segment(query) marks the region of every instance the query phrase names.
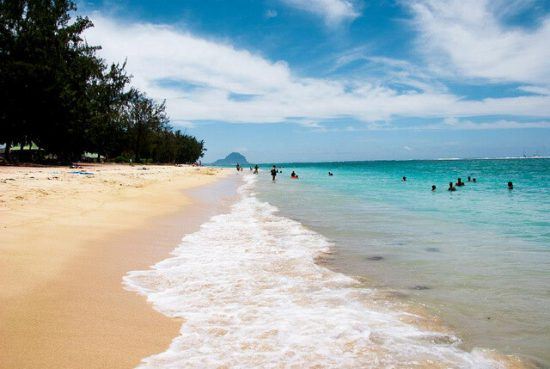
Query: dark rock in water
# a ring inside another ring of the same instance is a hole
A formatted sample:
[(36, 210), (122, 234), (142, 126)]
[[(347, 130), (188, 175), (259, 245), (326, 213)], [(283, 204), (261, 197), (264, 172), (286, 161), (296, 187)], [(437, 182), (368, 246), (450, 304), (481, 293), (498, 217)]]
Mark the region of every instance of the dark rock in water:
[(392, 292), (387, 292), (386, 296), (391, 298), (402, 299), (408, 298), (409, 296), (408, 294), (398, 291), (390, 291)]
[(431, 252), (440, 252), (440, 249), (438, 248), (432, 247), (428, 247), (430, 248), (426, 248), (426, 251)]
[(375, 261), (379, 261), (385, 259), (381, 256), (371, 256), (373, 257), (368, 257), (367, 260)]
[(416, 285), (412, 287), (411, 288), (411, 289), (416, 290), (429, 290), (430, 288), (430, 287), (423, 285)]

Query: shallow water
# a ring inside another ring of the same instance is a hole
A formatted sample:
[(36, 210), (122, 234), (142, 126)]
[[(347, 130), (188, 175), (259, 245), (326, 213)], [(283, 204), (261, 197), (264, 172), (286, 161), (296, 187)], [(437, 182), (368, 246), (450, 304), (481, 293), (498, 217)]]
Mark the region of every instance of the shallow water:
[[(260, 199), (256, 192), (271, 186), (271, 196), (277, 197), (275, 187), (283, 189), (283, 180), (274, 185), (264, 181), (265, 177), (246, 174), (243, 179), (245, 183), (239, 190), (239, 198), (228, 213), (217, 215), (201, 226), (200, 230), (185, 237), (170, 257), (147, 270), (130, 272), (124, 279), (125, 287), (145, 295), (155, 308), (168, 316), (181, 318), (184, 322), (179, 336), (175, 338), (167, 351), (144, 359), (139, 368), (333, 368), (503, 368), (506, 359), (488, 351), (463, 347), (460, 339), (438, 321), (408, 302), (392, 289), (369, 287), (360, 280), (328, 269), (322, 265), (332, 258), (343, 260), (339, 246), (320, 233), (307, 228), (299, 222), (281, 215), (275, 207)], [(347, 226), (334, 227), (336, 233), (348, 234)], [(353, 221), (354, 217), (343, 211), (340, 216)], [(311, 219), (329, 219), (319, 213)], [(319, 221), (315, 227), (323, 228)]]
[[(464, 339), (464, 348), (485, 347), (533, 360), (545, 367), (550, 367), (550, 231), (550, 159), (520, 159), (516, 160), (483, 160), (284, 164), (276, 184), (272, 184), (265, 170), (259, 177), (258, 197), (278, 207), (281, 215), (291, 218), (328, 238), (334, 245), (335, 254), (327, 262), (332, 269), (349, 275), (367, 278), (369, 287), (396, 291), (408, 300), (422, 304), (432, 313), (439, 317)], [(466, 182), (468, 176), (477, 178), (477, 183), (468, 182), (454, 193), (446, 191), (449, 181), (461, 178)], [(299, 181), (288, 178), (293, 169), (300, 175)], [(508, 191), (506, 183), (513, 180), (514, 190)], [(438, 186), (436, 192), (431, 191), (431, 184)], [(329, 170), (335, 174), (332, 178), (326, 174)]]

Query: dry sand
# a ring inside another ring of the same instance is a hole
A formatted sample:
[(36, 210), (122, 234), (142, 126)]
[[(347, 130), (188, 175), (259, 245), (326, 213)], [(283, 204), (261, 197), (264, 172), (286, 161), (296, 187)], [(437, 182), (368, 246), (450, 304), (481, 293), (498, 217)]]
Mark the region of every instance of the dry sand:
[(187, 196), (183, 190), (215, 182), (228, 173), (218, 169), (185, 167), (100, 165), (84, 167), (94, 175), (73, 174), (69, 168), (32, 168), (0, 167), (0, 369), (54, 369), (134, 368), (143, 357), (165, 350), (173, 337), (177, 335), (181, 323), (155, 312), (142, 296), (123, 290), (121, 280), (126, 271), (144, 268), (164, 258), (177, 244), (183, 235), (197, 227), (215, 206), (220, 206), (220, 189), (215, 190), (217, 195), (208, 194), (200, 199)]

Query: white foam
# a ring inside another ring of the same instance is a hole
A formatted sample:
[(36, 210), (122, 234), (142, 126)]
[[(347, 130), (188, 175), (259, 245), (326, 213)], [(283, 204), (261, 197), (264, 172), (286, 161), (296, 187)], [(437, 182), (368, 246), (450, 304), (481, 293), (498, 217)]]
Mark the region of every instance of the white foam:
[(459, 349), (457, 338), (402, 322), (407, 313), (383, 305), (377, 306), (373, 302), (374, 291), (360, 287), (356, 280), (314, 264), (315, 257), (330, 250), (331, 245), (327, 239), (290, 219), (276, 215), (276, 208), (253, 196), (254, 176), (245, 176), (245, 183), (239, 190), (241, 198), (231, 209), (230, 213), (213, 217), (196, 232), (185, 236), (171, 257), (144, 271), (132, 271), (123, 278), (125, 286), (146, 296), (156, 309), (169, 316), (185, 319), (180, 332), (165, 352), (144, 359), (139, 368), (322, 368), (408, 368), (415, 367), (498, 368), (502, 365), (490, 359), (480, 351), (466, 352)]

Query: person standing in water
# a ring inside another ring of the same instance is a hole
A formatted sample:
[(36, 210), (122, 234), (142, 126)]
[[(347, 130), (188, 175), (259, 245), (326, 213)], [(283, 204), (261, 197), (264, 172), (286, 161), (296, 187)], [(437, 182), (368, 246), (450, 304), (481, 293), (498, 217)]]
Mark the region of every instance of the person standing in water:
[(271, 170), (272, 181), (275, 182), (277, 173), (277, 170), (275, 165), (274, 164)]
[(436, 185), (432, 185), (431, 190), (432, 192), (436, 191)]
[(296, 171), (292, 171), (291, 176), (292, 179), (298, 179), (298, 175), (294, 172)]
[(403, 176), (402, 179), (403, 182), (406, 182), (407, 181), (407, 177), (405, 176)]
[(240, 169), (240, 165), (238, 162), (236, 165), (236, 169), (239, 173)]
[(513, 184), (510, 180), (507, 185), (509, 190), (513, 190)]
[(456, 191), (456, 187), (453, 186), (453, 182), (449, 182), (449, 186), (448, 191)]
[(256, 164), (254, 168), (254, 174), (258, 174), (259, 166)]

